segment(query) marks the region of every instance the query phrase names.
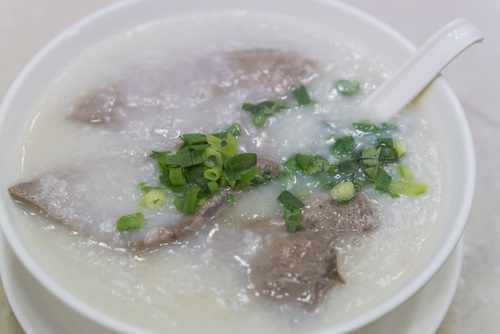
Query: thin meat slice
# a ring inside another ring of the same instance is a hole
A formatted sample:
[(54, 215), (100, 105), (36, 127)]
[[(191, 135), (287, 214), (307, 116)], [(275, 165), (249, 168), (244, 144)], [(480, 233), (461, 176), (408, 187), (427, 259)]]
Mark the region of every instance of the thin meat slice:
[(296, 52), (283, 50), (255, 48), (253, 49), (247, 49), (227, 51), (222, 54), (220, 66), (218, 68), (218, 80), (216, 85), (214, 85), (216, 92), (228, 93), (230, 89), (238, 88), (239, 91), (245, 92), (247, 99), (258, 100), (283, 97), (290, 93), (292, 89), (300, 84), (304, 84), (310, 81), (317, 75), (318, 67), (314, 61), (301, 55)]
[(256, 294), (277, 302), (297, 304), (310, 308), (315, 308), (333, 286), (344, 282), (337, 267), (336, 251), (334, 247), (335, 241), (346, 236), (362, 235), (366, 231), (377, 225), (371, 205), (363, 194), (359, 194), (348, 204), (338, 204), (327, 194), (319, 192), (311, 195), (304, 199), (306, 205), (303, 209), (301, 223), (304, 231), (293, 233), (285, 232), (285, 223), (283, 218), (273, 216), (251, 222), (247, 225), (251, 230), (264, 236), (265, 241), (259, 253), (250, 263), (250, 279), (255, 289)]
[[(153, 180), (157, 179), (156, 165), (149, 160), (139, 159), (114, 160), (98, 163), (82, 168), (49, 174), (33, 180), (18, 183), (8, 189), (13, 198), (38, 209), (48, 216), (96, 242), (104, 243), (112, 248), (122, 248), (138, 251), (156, 248), (164, 244), (187, 239), (203, 228), (219, 211), (225, 205), (227, 194), (236, 192), (227, 189), (209, 199), (191, 216), (182, 215), (171, 206), (164, 207), (157, 213), (147, 213), (147, 225), (140, 230), (121, 232), (116, 229), (116, 221), (122, 216), (138, 210), (138, 192), (137, 185), (142, 179)], [(260, 169), (267, 166), (273, 176), (277, 174), (278, 164), (270, 160), (260, 159), (257, 164)]]
[[(127, 248), (128, 242), (133, 237), (143, 237), (144, 231), (121, 233), (116, 228), (116, 222), (121, 216), (133, 213), (138, 210), (138, 200), (140, 193), (137, 184), (145, 180), (154, 180), (155, 174), (155, 164), (143, 158), (115, 159), (63, 171), (51, 173), (29, 181), (18, 183), (8, 189), (12, 197), (26, 204), (26, 210), (38, 209), (51, 218), (84, 236), (96, 242), (103, 243), (113, 248)], [(152, 215), (148, 220), (147, 230), (158, 224), (158, 217)], [(162, 214), (172, 216), (172, 220), (178, 219), (180, 215), (166, 210)]]
[(78, 102), (78, 105), (73, 110), (71, 114), (72, 119), (94, 124), (107, 124), (112, 125), (118, 128), (122, 128), (126, 121), (125, 102), (119, 91), (111, 86), (94, 92)]
[[(195, 114), (201, 112), (212, 112), (214, 121), (217, 121), (217, 111), (223, 108), (230, 108), (240, 112), (242, 102), (257, 102), (264, 99), (275, 99), (285, 97), (297, 85), (311, 81), (317, 75), (318, 67), (315, 62), (293, 51), (256, 48), (213, 52), (206, 54), (193, 61), (183, 62), (166, 67), (158, 60), (152, 61), (149, 66), (128, 69), (127, 75), (120, 76), (109, 80), (101, 87), (82, 96), (70, 109), (68, 119), (119, 130), (140, 125), (144, 128), (154, 125), (167, 129), (172, 121), (178, 126), (186, 121), (174, 118), (170, 119), (166, 116), (182, 112), (191, 128), (197, 123), (190, 124), (190, 117), (196, 121)], [(236, 106), (233, 101), (240, 101)]]
[(304, 232), (285, 235), (279, 234), (271, 237), (267, 246), (251, 264), (250, 279), (258, 295), (284, 303), (297, 303), (313, 308), (322, 300), (329, 289), (336, 284), (343, 283), (337, 267), (336, 250), (331, 246), (329, 241), (317, 233), (311, 232)]
[(326, 238), (332, 240), (337, 238), (355, 234), (359, 234), (364, 231), (372, 229), (376, 224), (376, 219), (371, 205), (365, 195), (360, 193), (347, 204), (340, 204), (334, 200), (328, 193), (317, 192), (304, 199), (306, 206), (303, 210), (301, 224), (305, 230), (321, 233)]

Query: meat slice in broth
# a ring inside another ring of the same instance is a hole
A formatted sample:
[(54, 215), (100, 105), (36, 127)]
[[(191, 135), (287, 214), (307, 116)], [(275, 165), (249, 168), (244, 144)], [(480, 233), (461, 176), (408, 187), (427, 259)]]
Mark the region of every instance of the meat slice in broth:
[(137, 192), (137, 170), (143, 171), (145, 179), (155, 176), (155, 165), (143, 159), (135, 159), (114, 159), (60, 172), (50, 173), (29, 181), (16, 184), (8, 189), (13, 198), (39, 209), (45, 214), (82, 235), (88, 237), (96, 242), (103, 243), (113, 248), (127, 248), (130, 238), (142, 238), (147, 229), (151, 228), (158, 224), (157, 217), (151, 217), (145, 230), (132, 233), (120, 233), (116, 228), (116, 222), (119, 217), (137, 208), (137, 199), (132, 195)]
[[(148, 249), (153, 249), (165, 244), (186, 239), (195, 234), (205, 226), (220, 210), (225, 205), (227, 194), (237, 192), (227, 189), (209, 199), (191, 216), (182, 215), (172, 208), (161, 216), (154, 216), (148, 217), (148, 223), (143, 229), (136, 231), (119, 232), (116, 228), (117, 219), (132, 208), (137, 208), (137, 204), (131, 195), (137, 191), (131, 181), (136, 179), (137, 171), (142, 170), (145, 178), (151, 178), (155, 176), (155, 167), (153, 163), (139, 159), (126, 159), (128, 160), (97, 163), (83, 168), (48, 174), (34, 180), (19, 183), (9, 188), (10, 194), (17, 200), (38, 208), (48, 216), (67, 226), (77, 232), (89, 237), (94, 241), (103, 243), (113, 248), (124, 248), (136, 251), (142, 251)], [(257, 167), (262, 169), (269, 167), (270, 175), (276, 176), (280, 166), (274, 161), (267, 159), (258, 159)], [(115, 167), (120, 164), (120, 168)]]
[(376, 220), (371, 205), (365, 195), (359, 194), (347, 204), (340, 204), (332, 199), (332, 197), (328, 194), (317, 192), (304, 199), (306, 206), (302, 214), (302, 224), (304, 229), (308, 231), (318, 232), (326, 238), (333, 240), (341, 237), (359, 234), (364, 231), (371, 229), (376, 226)]
[[(293, 51), (254, 48), (238, 50), (222, 51), (207, 54), (197, 59), (166, 68), (154, 63), (145, 68), (130, 69), (131, 73), (107, 83), (102, 87), (83, 96), (70, 110), (69, 119), (81, 121), (117, 129), (127, 128), (127, 123), (148, 125), (147, 118), (151, 119), (151, 124), (161, 124), (166, 121), (165, 113), (171, 115), (175, 112), (182, 112), (183, 118), (190, 119), (192, 113), (204, 110), (208, 112), (222, 108), (232, 108), (236, 111), (240, 110), (242, 102), (255, 102), (266, 99), (275, 99), (287, 96), (295, 86), (311, 81), (318, 74), (318, 67), (315, 62)], [(217, 120), (217, 112), (212, 117)]]
[(95, 92), (79, 102), (79, 103), (73, 110), (70, 118), (94, 124), (108, 124), (113, 125), (116, 127), (123, 127), (125, 120), (126, 113), (124, 109), (124, 102), (125, 102), (119, 92), (113, 87), (107, 87)]
[(251, 264), (250, 278), (258, 295), (284, 303), (297, 303), (311, 307), (316, 307), (330, 288), (336, 284), (343, 282), (337, 267), (336, 250), (331, 246), (329, 241), (316, 232), (300, 232), (286, 235), (280, 234), (270, 236), (267, 245)]
[(248, 49), (228, 51), (223, 53), (221, 58), (221, 63), (217, 70), (218, 84), (213, 88), (218, 92), (227, 94), (229, 89), (236, 88), (244, 93), (247, 99), (257, 100), (282, 97), (287, 95), (295, 86), (309, 82), (317, 75), (318, 67), (315, 62), (295, 52), (272, 49)]
[(334, 247), (336, 240), (343, 237), (359, 235), (375, 226), (375, 218), (370, 204), (364, 195), (359, 194), (350, 203), (345, 205), (339, 204), (326, 194), (318, 192), (303, 200), (308, 204), (304, 207), (302, 214), (302, 221), (303, 231), (295, 233), (284, 232), (285, 223), (277, 224), (278, 217), (270, 217), (249, 223), (249, 228), (263, 235), (265, 240), (259, 253), (250, 263), (250, 279), (258, 295), (282, 303), (298, 304), (310, 308), (315, 308), (324, 297), (331, 287), (344, 282), (337, 267), (336, 251)]

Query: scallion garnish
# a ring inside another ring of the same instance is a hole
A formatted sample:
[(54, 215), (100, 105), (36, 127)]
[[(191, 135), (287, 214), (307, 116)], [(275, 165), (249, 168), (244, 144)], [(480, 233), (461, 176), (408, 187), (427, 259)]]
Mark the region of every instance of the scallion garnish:
[(228, 172), (241, 172), (249, 169), (253, 167), (257, 164), (257, 155), (253, 153), (242, 153), (232, 157), (226, 161), (225, 166), (225, 170)]
[(218, 194), (224, 186), (239, 190), (249, 186), (256, 186), (271, 179), (265, 172), (256, 167), (257, 161), (257, 155), (253, 153), (245, 153), (237, 154), (238, 144), (236, 137), (241, 131), (239, 124), (233, 124), (226, 131), (210, 134), (188, 134), (180, 136), (183, 144), (177, 153), (165, 152), (153, 152), (150, 156), (156, 159), (160, 170), (160, 182), (177, 195), (173, 205), (181, 212), (187, 214), (194, 214), (197, 206), (201, 204), (207, 198)]
[[(332, 164), (324, 157), (317, 155), (296, 154), (289, 158), (283, 165), (291, 171), (299, 171), (316, 179), (316, 183), (324, 185), (332, 189), (332, 196), (340, 203), (346, 203), (351, 199), (367, 184), (373, 184), (375, 190), (397, 198), (399, 194), (423, 193), (423, 187), (415, 186), (411, 181), (411, 173), (404, 167), (398, 166), (398, 173), (403, 179), (404, 184), (394, 180), (390, 171), (390, 166), (398, 163), (400, 159), (405, 155), (401, 153), (402, 146), (401, 141), (396, 141), (388, 137), (379, 137), (389, 131), (397, 130), (395, 126), (385, 123), (380, 127), (369, 122), (353, 123), (354, 128), (361, 131), (372, 143), (358, 149), (354, 137), (348, 136), (336, 139), (330, 150), (337, 159), (344, 159)], [(404, 144), (404, 153), (406, 149)]]
[(364, 122), (359, 122), (353, 123), (353, 126), (355, 129), (365, 133), (370, 133), (375, 134), (380, 133), (382, 129), (378, 126), (370, 122), (366, 121)]
[(205, 170), (204, 175), (204, 177), (208, 179), (208, 180), (215, 181), (221, 178), (223, 174), (223, 169), (217, 166), (213, 166), (215, 167)]
[(355, 80), (351, 80), (344, 79), (340, 80), (335, 83), (335, 87), (338, 93), (345, 96), (351, 96), (359, 92), (361, 87), (359, 82)]
[(140, 208), (155, 208), (163, 206), (166, 202), (167, 197), (166, 193), (162, 190), (158, 188), (151, 187), (146, 193), (144, 193), (140, 200), (139, 205)]
[(409, 167), (399, 164), (397, 167), (398, 173), (399, 175), (404, 181), (409, 182), (413, 181), (413, 176), (409, 168)]
[(309, 93), (307, 89), (304, 85), (301, 85), (293, 89), (292, 93), (294, 96), (299, 106), (305, 106), (313, 103), (313, 102), (310, 97)]
[(185, 192), (184, 196), (176, 197), (174, 201), (174, 205), (178, 211), (186, 214), (190, 214), (190, 215), (194, 214), (196, 210), (196, 206), (198, 202), (198, 195), (201, 189), (198, 185), (193, 185)]
[(126, 215), (119, 218), (116, 223), (116, 227), (118, 231), (126, 231), (140, 229), (144, 226), (146, 220), (145, 216), (141, 213), (136, 213), (134, 214)]
[(350, 136), (346, 136), (336, 139), (335, 141), (332, 145), (331, 147), (331, 151), (335, 156), (340, 157), (347, 157), (352, 156), (355, 152), (356, 147), (354, 137)]
[(301, 212), (304, 205), (300, 200), (288, 190), (284, 190), (278, 197), (278, 201), (284, 206), (285, 212), (285, 221), (288, 232), (298, 232), (302, 230), (300, 223), (301, 217)]
[(401, 195), (412, 196), (416, 196), (421, 195), (426, 193), (428, 189), (428, 186), (424, 184), (413, 183), (411, 182), (407, 182), (399, 180), (395, 180), (391, 182), (390, 183), (390, 191), (393, 193)]
[(355, 195), (356, 193), (354, 185), (354, 183), (350, 181), (340, 183), (332, 188), (331, 193), (333, 199), (341, 203), (346, 203), (350, 201)]
[(398, 157), (403, 157), (406, 153), (406, 145), (405, 141), (401, 140), (399, 140), (394, 142), (394, 149), (396, 150)]
[(273, 116), (277, 113), (290, 108), (289, 104), (285, 101), (277, 100), (278, 101), (271, 100), (268, 100), (255, 104), (247, 102), (242, 104), (242, 109), (251, 113), (254, 115), (252, 122), (255, 127), (261, 127), (265, 125), (269, 117)]
[(326, 171), (329, 169), (330, 165), (326, 158), (319, 155), (312, 155), (298, 154), (295, 156), (295, 160), (297, 167), (307, 175), (312, 175), (317, 173)]

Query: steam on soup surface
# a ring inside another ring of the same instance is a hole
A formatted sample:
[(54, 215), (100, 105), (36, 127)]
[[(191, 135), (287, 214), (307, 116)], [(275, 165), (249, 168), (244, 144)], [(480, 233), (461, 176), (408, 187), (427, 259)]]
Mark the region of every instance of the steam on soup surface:
[[(212, 329), (221, 332), (295, 332), (314, 331), (359, 314), (388, 295), (410, 272), (436, 222), (442, 184), (438, 149), (433, 130), (418, 111), (404, 113), (370, 133), (352, 124), (360, 121), (355, 107), (388, 75), (380, 59), (341, 37), (325, 33), (311, 23), (260, 14), (222, 13), (214, 15), (173, 19), (141, 27), (91, 48), (56, 78), (34, 112), (21, 147), (23, 154), (17, 182), (36, 180), (36, 199), (49, 198), (40, 206), (49, 217), (30, 206), (20, 206), (28, 239), (42, 262), (64, 286), (93, 307), (134, 326), (160, 332), (172, 330), (187, 332)], [(325, 157), (331, 166), (348, 158), (332, 153), (331, 146), (340, 138), (353, 138), (357, 152), (388, 137), (406, 143), (407, 153), (396, 162), (383, 167), (391, 179), (407, 178), (398, 165), (409, 167), (413, 180), (430, 185), (425, 195), (393, 197), (368, 183), (348, 205), (336, 204), (324, 186), (327, 182), (287, 168), (293, 178), (282, 177), (256, 187), (233, 192), (234, 204), (221, 203), (195, 231), (142, 252), (126, 251), (134, 240), (155, 237), (159, 226), (173, 227), (187, 217), (175, 208), (175, 195), (168, 189), (165, 205), (150, 210), (138, 207), (142, 195), (139, 183), (161, 188), (156, 160), (148, 156), (153, 151), (178, 151), (182, 134), (216, 134), (224, 131), (236, 122), (241, 125), (237, 152), (256, 153), (258, 157), (283, 165), (297, 154)], [(272, 278), (270, 260), (284, 261), (280, 254), (286, 251), (304, 255), (311, 249), (323, 249), (321, 256), (300, 262), (325, 289), (313, 290), (305, 298), (300, 290), (293, 303), (281, 302), (292, 294), (289, 289), (279, 298), (264, 287)], [(331, 231), (306, 226), (323, 212), (322, 205), (348, 208), (358, 205), (354, 215), (340, 214), (338, 226), (346, 219), (360, 227)], [(283, 205), (276, 199), (287, 188), (304, 203), (302, 232), (286, 232)], [(257, 104), (265, 100), (286, 102), (289, 107), (256, 121), (256, 115), (242, 108), (243, 103)], [(134, 232), (116, 231), (117, 219), (138, 212), (144, 215), (147, 227)], [(293, 90), (304, 85), (313, 101), (304, 106), (294, 97)], [(254, 276), (259, 270), (270, 275), (262, 281)], [(341, 79), (351, 87), (334, 86)], [(315, 267), (326, 271), (318, 276)], [(345, 94), (345, 89), (354, 89), (353, 94)], [(332, 235), (318, 237), (323, 232)]]

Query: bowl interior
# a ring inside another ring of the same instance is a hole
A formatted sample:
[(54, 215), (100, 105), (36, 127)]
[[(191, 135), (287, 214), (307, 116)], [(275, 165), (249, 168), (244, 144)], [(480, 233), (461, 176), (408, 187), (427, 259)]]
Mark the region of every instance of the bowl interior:
[[(89, 301), (77, 287), (64, 281), (64, 272), (53, 273), (50, 269), (58, 260), (44, 258), (26, 235), (26, 229), (18, 223), (20, 213), (6, 190), (15, 180), (21, 166), (22, 154), (17, 148), (36, 104), (40, 99), (47, 83), (55, 80), (54, 73), (58, 74), (86, 49), (117, 34), (167, 17), (225, 10), (252, 11), (271, 13), (278, 12), (294, 18), (316, 22), (322, 29), (336, 33), (340, 31), (351, 40), (362, 45), (382, 59), (388, 68), (393, 69), (403, 62), (414, 49), (412, 45), (394, 31), (373, 18), (355, 9), (337, 2), (320, 0), (308, 1), (291, 0), (275, 1), (257, 0), (250, 2), (239, 0), (216, 0), (210, 1), (192, 0), (169, 2), (158, 0), (124, 1), (94, 14), (66, 30), (45, 47), (26, 67), (16, 80), (7, 94), (0, 109), (0, 154), (3, 158), (0, 185), (0, 223), (6, 238), (19, 258), (46, 288), (78, 311), (98, 322), (120, 332), (127, 332), (136, 326), (136, 332), (142, 331), (140, 323), (129, 323), (125, 317), (119, 317), (120, 309), (110, 313), (107, 302), (95, 296)], [(423, 286), (441, 266), (451, 253), (458, 241), (465, 225), (472, 199), (474, 182), (474, 156), (472, 142), (467, 123), (460, 104), (443, 79), (437, 79), (420, 98), (414, 107), (422, 111), (429, 123), (433, 123), (435, 128), (446, 132), (441, 143), (445, 194), (442, 209), (437, 218), (437, 226), (410, 275), (393, 286), (391, 291), (374, 306), (345, 321), (325, 325), (325, 332), (342, 332), (356, 329), (382, 316), (406, 300)]]

